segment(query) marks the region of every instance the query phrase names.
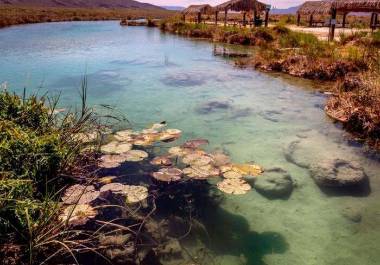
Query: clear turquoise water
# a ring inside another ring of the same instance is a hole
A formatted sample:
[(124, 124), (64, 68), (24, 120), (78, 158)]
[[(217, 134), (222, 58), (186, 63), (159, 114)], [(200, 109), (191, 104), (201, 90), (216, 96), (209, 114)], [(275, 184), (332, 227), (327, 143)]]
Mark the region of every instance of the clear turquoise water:
[[(89, 100), (91, 104), (108, 104), (114, 106), (138, 127), (152, 122), (167, 120), (171, 127), (184, 130), (184, 139), (202, 137), (210, 140), (210, 148), (222, 148), (237, 162), (255, 161), (266, 168), (281, 167), (289, 172), (297, 186), (288, 200), (269, 200), (253, 190), (245, 196), (226, 196), (220, 208), (210, 216), (207, 225), (211, 239), (209, 246), (214, 255), (214, 264), (323, 265), (365, 265), (380, 264), (380, 164), (377, 160), (369, 158), (361, 147), (347, 140), (343, 131), (326, 118), (322, 109), (325, 97), (311, 88), (311, 84), (285, 77), (269, 75), (254, 71), (237, 69), (225, 60), (213, 55), (214, 44), (201, 41), (194, 41), (171, 35), (161, 34), (159, 30), (141, 27), (120, 27), (117, 22), (77, 22), (27, 25), (8, 28), (0, 30), (0, 82), (7, 82), (9, 89), (20, 92), (24, 86), (30, 91), (61, 93), (61, 106), (75, 105), (82, 74), (87, 73), (89, 80)], [(370, 179), (371, 193), (367, 196), (340, 196), (323, 193), (314, 183), (307, 170), (287, 161), (284, 155), (289, 146), (296, 141), (296, 160), (309, 165), (325, 158), (341, 158), (362, 163)], [(229, 107), (209, 112), (199, 110), (210, 101), (227, 102)], [(354, 222), (345, 217), (347, 211), (361, 214), (361, 222)]]

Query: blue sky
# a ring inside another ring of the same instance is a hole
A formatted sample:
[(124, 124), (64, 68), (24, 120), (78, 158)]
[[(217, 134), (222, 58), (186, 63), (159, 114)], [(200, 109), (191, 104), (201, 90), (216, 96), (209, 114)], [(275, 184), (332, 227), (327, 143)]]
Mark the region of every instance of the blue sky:
[[(187, 6), (191, 4), (200, 4), (207, 3), (212, 5), (219, 4), (228, 0), (139, 0), (137, 1), (144, 2), (148, 2), (156, 5)], [(280, 8), (284, 8), (298, 5), (304, 2), (305, 0), (263, 0), (261, 1), (272, 5), (273, 6)]]

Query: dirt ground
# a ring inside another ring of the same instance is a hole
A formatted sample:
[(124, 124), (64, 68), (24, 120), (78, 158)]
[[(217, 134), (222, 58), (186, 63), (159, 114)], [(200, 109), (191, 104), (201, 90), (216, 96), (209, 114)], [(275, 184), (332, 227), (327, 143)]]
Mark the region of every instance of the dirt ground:
[[(328, 40), (329, 28), (330, 27), (305, 27), (293, 25), (287, 25), (288, 28), (294, 31), (304, 32), (307, 33), (311, 33), (317, 36), (319, 39), (324, 40)], [(341, 28), (337, 28), (336, 27), (334, 36), (335, 40), (339, 40), (340, 33), (344, 33), (346, 35), (350, 35), (356, 32), (361, 31), (370, 31), (370, 29), (361, 29)]]

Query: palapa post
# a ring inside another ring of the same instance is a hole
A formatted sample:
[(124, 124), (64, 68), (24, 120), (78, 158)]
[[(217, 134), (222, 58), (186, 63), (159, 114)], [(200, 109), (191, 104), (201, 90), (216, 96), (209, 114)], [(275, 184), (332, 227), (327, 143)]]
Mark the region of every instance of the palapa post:
[(343, 15), (342, 24), (342, 28), (345, 28), (346, 23), (346, 19), (347, 13), (344, 13)]
[(331, 12), (330, 28), (329, 33), (329, 41), (333, 41), (334, 39), (334, 35), (336, 24), (336, 20), (337, 10), (335, 9), (334, 8)]

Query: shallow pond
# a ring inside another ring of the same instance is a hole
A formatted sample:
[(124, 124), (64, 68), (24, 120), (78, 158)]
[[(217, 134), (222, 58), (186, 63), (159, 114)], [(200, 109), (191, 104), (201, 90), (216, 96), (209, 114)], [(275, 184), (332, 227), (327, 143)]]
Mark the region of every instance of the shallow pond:
[[(219, 208), (211, 213), (205, 224), (210, 238), (207, 246), (215, 256), (213, 264), (324, 265), (365, 265), (380, 264), (380, 162), (369, 156), (362, 147), (346, 138), (344, 132), (324, 115), (323, 108), (325, 96), (312, 89), (310, 84), (254, 71), (238, 69), (224, 59), (213, 55), (214, 44), (201, 41), (194, 41), (162, 33), (157, 29), (141, 27), (120, 27), (117, 22), (76, 22), (28, 25), (8, 28), (0, 30), (0, 83), (7, 81), (8, 89), (20, 92), (25, 86), (30, 91), (61, 93), (61, 106), (68, 106), (78, 102), (78, 93), (82, 76), (86, 73), (89, 81), (89, 103), (94, 104), (107, 104), (115, 107), (122, 113), (138, 128), (154, 122), (166, 120), (172, 128), (178, 128), (184, 132), (183, 139), (202, 137), (210, 140), (210, 149), (221, 148), (237, 162), (255, 162), (267, 168), (279, 167), (289, 172), (295, 184), (292, 195), (284, 199), (270, 199), (254, 190), (243, 196), (226, 196)], [(327, 158), (339, 158), (360, 162), (370, 179), (370, 192), (338, 193), (323, 191), (312, 180), (307, 167)]]

